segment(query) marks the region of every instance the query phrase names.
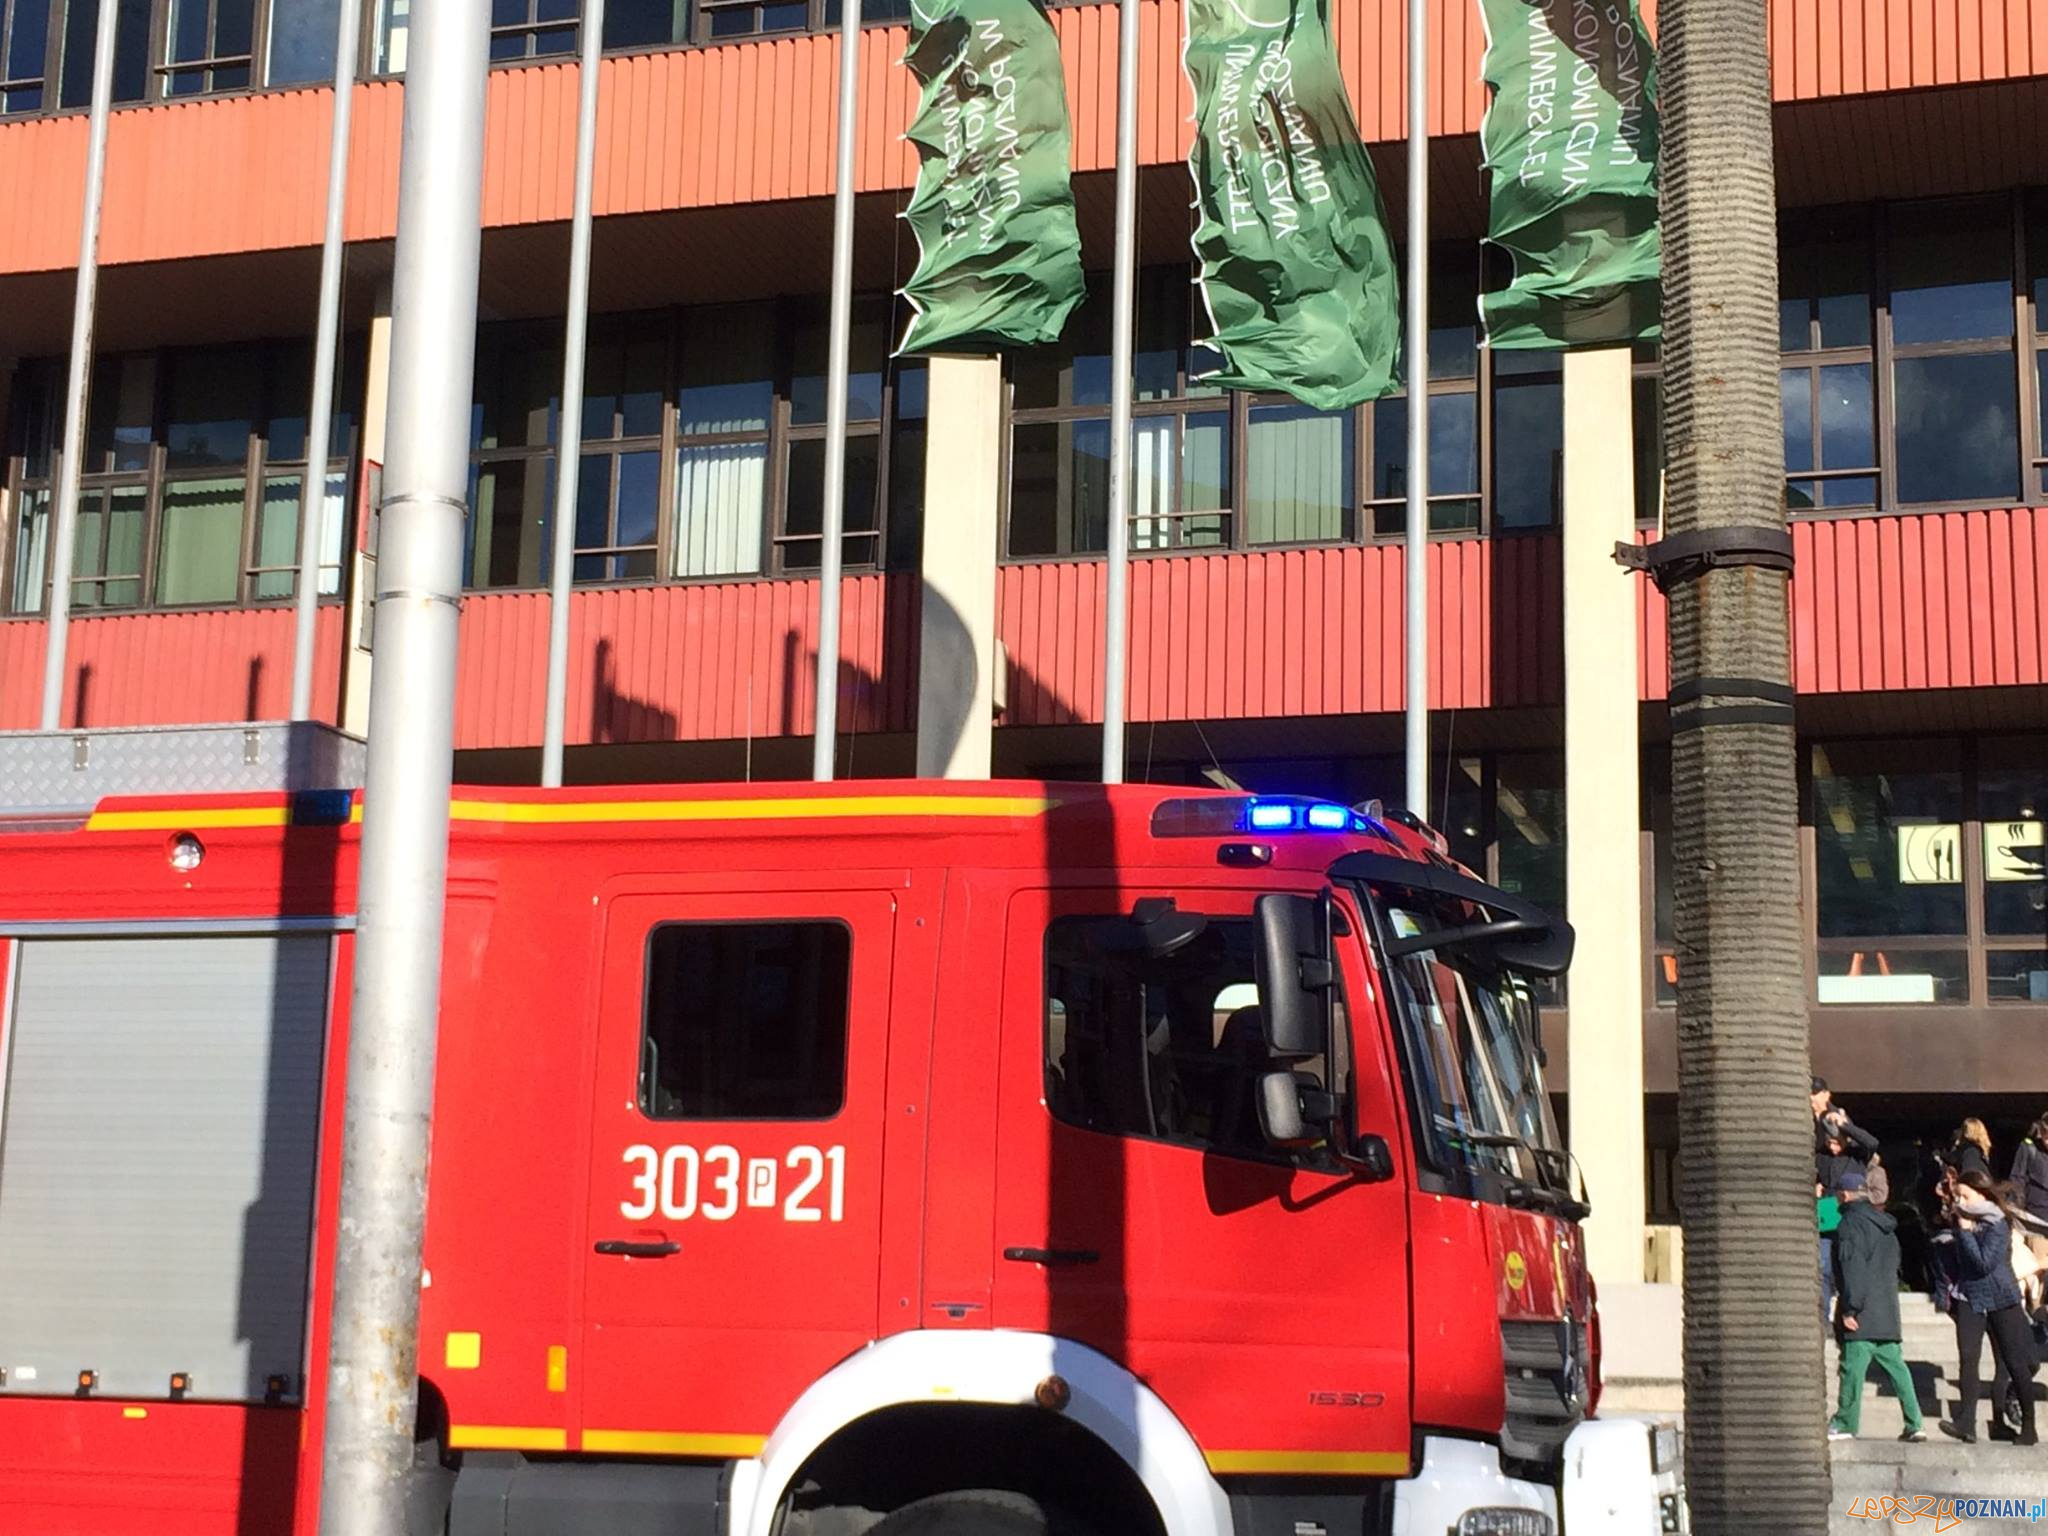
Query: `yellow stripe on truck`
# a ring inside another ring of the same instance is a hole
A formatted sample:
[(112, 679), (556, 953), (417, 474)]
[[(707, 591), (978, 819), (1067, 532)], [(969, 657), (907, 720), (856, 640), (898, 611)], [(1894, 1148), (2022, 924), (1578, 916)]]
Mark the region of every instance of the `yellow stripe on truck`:
[(494, 1449), (536, 1451), (566, 1451), (568, 1447), (567, 1429), (557, 1428), (490, 1425), (458, 1425), (449, 1426), (449, 1445), (450, 1449)]
[(279, 827), (289, 824), (291, 807), (287, 804), (250, 807), (201, 807), (188, 810), (107, 811), (95, 810), (87, 819), (85, 831), (183, 831), (226, 828)]
[(1353, 1452), (1218, 1450), (1204, 1453), (1211, 1472), (1219, 1474), (1281, 1474), (1285, 1473), (1339, 1475), (1405, 1476), (1410, 1471), (1409, 1458), (1405, 1452)]
[(582, 824), (624, 822), (687, 822), (926, 817), (1028, 817), (1046, 814), (1057, 802), (1044, 797), (879, 795), (812, 798), (797, 797), (729, 800), (661, 800), (553, 803), (455, 800), (449, 809), (452, 820), (520, 824)]
[(583, 1451), (628, 1454), (709, 1457), (754, 1457), (765, 1445), (765, 1436), (739, 1434), (586, 1429), (580, 1438)]
[[(810, 798), (577, 802), (454, 800), (450, 806), (451, 819), (460, 822), (539, 825), (937, 817), (956, 818), (1042, 817), (1059, 803), (1047, 797), (877, 795)], [(87, 832), (192, 831), (229, 828), (283, 827), (292, 823), (290, 804), (248, 807), (94, 811), (84, 824)], [(351, 806), (350, 823), (362, 821), (361, 803)]]

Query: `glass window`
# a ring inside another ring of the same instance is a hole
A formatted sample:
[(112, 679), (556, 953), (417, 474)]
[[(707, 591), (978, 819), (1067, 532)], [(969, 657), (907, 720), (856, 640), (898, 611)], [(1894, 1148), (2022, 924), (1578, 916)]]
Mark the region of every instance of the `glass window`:
[(1496, 761), (1495, 809), (1499, 859), (1496, 882), (1501, 890), (1532, 900), (1549, 912), (1565, 912), (1564, 798), (1561, 757), (1503, 754)]
[(1902, 357), (1893, 363), (1899, 498), (1902, 503), (2012, 499), (2018, 492), (2017, 462), (2018, 418), (2014, 360), (2009, 351)]
[(1865, 361), (1783, 369), (1780, 375), (1788, 506), (1796, 509), (1875, 506), (1877, 499), (1877, 461), (1872, 366)]
[(1982, 825), (1982, 892), (1986, 935), (2048, 940), (2048, 841), (2044, 841), (2044, 826), (2048, 826), (2048, 737), (1980, 737), (1978, 749), (1978, 810)]
[(1788, 216), (1781, 231), (1780, 272), (1781, 298), (1780, 308), (1781, 350), (1796, 354), (1820, 349), (1867, 348), (1872, 343), (1872, 273), (1874, 246), (1866, 210), (1854, 208)]
[(1552, 526), (1561, 514), (1562, 478), (1562, 377), (1554, 353), (1503, 351), (1494, 355), (1493, 482), (1493, 527), (1503, 529)]
[(548, 580), (543, 560), (552, 509), (553, 458), (515, 458), (472, 466), (467, 536), (466, 583), (475, 588), (544, 586)]
[[(1090, 274), (1086, 300), (1071, 315), (1059, 342), (1013, 352), (1010, 363), (1014, 408), (1019, 411), (1078, 405), (1108, 406), (1110, 396), (1110, 371), (1112, 287), (1108, 274)], [(1176, 395), (1181, 363), (1180, 340), (1191, 302), (1199, 302), (1187, 268), (1147, 268), (1138, 273), (1133, 392), (1136, 400), (1162, 400)]]
[(1012, 441), (1008, 543), (1011, 556), (1023, 557), (1103, 550), (1107, 544), (1108, 492), (1108, 422), (1097, 419), (1016, 425)]
[(2004, 197), (1967, 202), (1911, 205), (1894, 211), (1889, 236), (1892, 336), (1895, 345), (2011, 337), (2013, 328), (2011, 204)]
[(46, 488), (22, 493), (17, 499), (19, 508), (9, 586), (9, 611), (18, 614), (40, 613), (43, 607), (52, 492)]
[(89, 490), (82, 492), (75, 538), (71, 600), (75, 608), (132, 607), (141, 603), (147, 499), (144, 488)]
[[(1438, 247), (1432, 250), (1428, 350), (1429, 529), (1433, 532), (1477, 531), (1482, 522), (1478, 384), (1479, 360), (1477, 321), (1478, 264), (1467, 249)], [(1399, 538), (1405, 533), (1409, 415), (1405, 386), (1402, 391), (1366, 406), (1373, 533), (1379, 538)], [(1406, 250), (1399, 256), (1406, 274)]]
[(658, 926), (649, 936), (639, 1106), (653, 1120), (819, 1120), (835, 1116), (843, 1105), (848, 1029), (851, 934), (845, 925), (831, 920), (757, 923), (680, 923)]
[[(115, 103), (142, 101), (151, 94), (150, 61), (153, 0), (114, 0), (118, 6), (112, 98)], [(63, 33), (59, 104), (66, 109), (90, 106), (95, 40), (99, 0), (67, 0)]]
[(1253, 924), (1245, 919), (1208, 918), (1197, 937), (1166, 958), (1148, 958), (1130, 945), (1133, 924), (1127, 915), (1058, 918), (1047, 929), (1046, 1091), (1049, 1109), (1061, 1121), (1108, 1134), (1164, 1141), (1243, 1158), (1279, 1158), (1265, 1139), (1258, 1112), (1258, 1083), (1268, 1064), (1253, 967)]
[(1638, 373), (1633, 382), (1632, 419), (1634, 484), (1637, 522), (1656, 525), (1661, 520), (1663, 501), (1663, 445), (1660, 378), (1655, 375)]
[(165, 605), (233, 603), (238, 598), (242, 565), (242, 537), (246, 480), (241, 476), (173, 482), (165, 487), (156, 578), (156, 602)]
[(45, 101), (45, 73), (48, 49), (51, 0), (0, 0), (0, 114), (40, 111)]
[[(780, 535), (782, 566), (790, 570), (816, 570), (822, 557), (822, 520), (825, 440), (814, 436), (789, 443), (784, 534)], [(842, 563), (849, 565), (872, 564), (878, 552), (879, 435), (849, 436), (846, 443), (843, 484)]]
[(251, 85), (254, 0), (167, 0), (168, 16), (165, 27), (164, 94), (175, 97), (220, 90), (241, 89)]
[(580, 0), (492, 0), (490, 54), (493, 61), (572, 53), (577, 45), (577, 21), (580, 14)]
[[(86, 474), (146, 470), (155, 434), (158, 363), (157, 354), (149, 353), (96, 359), (88, 414), (84, 469)], [(221, 434), (221, 449), (228, 454), (224, 460), (201, 458), (195, 462), (242, 462), (249, 423), (245, 417), (240, 438), (236, 440), (230, 423)], [(51, 423), (54, 433), (62, 407), (55, 393), (62, 375), (52, 372)], [(30, 466), (30, 474), (49, 474), (46, 459), (43, 467)]]
[[(304, 474), (269, 475), (264, 484), (251, 571), (251, 596), (258, 601), (290, 598), (296, 592), (300, 503)], [(322, 516), (317, 591), (325, 597), (339, 594), (345, 530), (347, 477), (337, 474), (327, 479)]]
[(1813, 744), (1811, 755), (1817, 898), (1816, 926), (1821, 942), (1821, 1003), (1893, 1003), (1959, 1001), (1968, 998), (1966, 956), (1960, 945), (1897, 945), (1896, 938), (1965, 934), (1963, 817), (1959, 747), (1951, 740), (1902, 742), (1839, 741)]
[(894, 407), (895, 421), (889, 445), (889, 474), (888, 563), (895, 569), (915, 569), (920, 561), (924, 502), (928, 371), (922, 360), (909, 359), (895, 363)]
[(270, 0), (265, 81), (272, 86), (332, 81), (334, 71), (334, 51), (337, 39), (338, 0)]
[(687, 38), (688, 12), (687, 0), (607, 0), (603, 24), (603, 45), (607, 50), (678, 43)]
[(1295, 403), (1252, 406), (1249, 415), (1246, 476), (1247, 538), (1253, 545), (1350, 541), (1356, 538), (1355, 412), (1321, 413)]
[(259, 348), (218, 348), (174, 354), (170, 362), (165, 400), (164, 438), (170, 468), (244, 465), (261, 409), (264, 355)]

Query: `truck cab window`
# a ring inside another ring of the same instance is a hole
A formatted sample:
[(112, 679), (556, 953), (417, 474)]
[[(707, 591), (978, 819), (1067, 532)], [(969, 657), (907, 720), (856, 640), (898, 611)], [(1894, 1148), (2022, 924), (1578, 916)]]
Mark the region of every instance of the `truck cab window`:
[(846, 925), (829, 920), (769, 923), (671, 923), (655, 927), (649, 937), (639, 1088), (641, 1112), (660, 1120), (811, 1120), (832, 1118), (843, 1104), (847, 1040), (851, 935)]
[[(1210, 918), (1196, 938), (1166, 956), (1148, 956), (1130, 945), (1131, 920), (1124, 916), (1057, 918), (1047, 931), (1046, 1076), (1048, 1104), (1056, 1118), (1091, 1130), (1170, 1142), (1241, 1157), (1273, 1159), (1279, 1156), (1264, 1138), (1257, 1111), (1257, 1078), (1269, 1069), (1253, 965), (1254, 924), (1244, 918)], [(1317, 1059), (1300, 1067), (1321, 1081), (1324, 1063)], [(1340, 1009), (1336, 1036), (1344, 1036)]]
[[(1391, 989), (1409, 1039), (1418, 1100), (1434, 1142), (1468, 1163), (1535, 1183), (1562, 1187), (1566, 1177), (1558, 1171), (1558, 1136), (1535, 1052), (1536, 1013), (1529, 983), (1472, 953), (1442, 949), (1405, 955), (1388, 966)], [(1387, 902), (1382, 909), (1389, 929), (1396, 937), (1414, 937), (1449, 924), (1423, 909)]]

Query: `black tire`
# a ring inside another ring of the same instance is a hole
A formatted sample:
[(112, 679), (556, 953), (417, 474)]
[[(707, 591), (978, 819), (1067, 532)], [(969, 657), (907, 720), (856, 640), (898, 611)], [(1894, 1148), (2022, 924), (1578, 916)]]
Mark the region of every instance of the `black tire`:
[(893, 1512), (872, 1527), (867, 1536), (1094, 1536), (1089, 1530), (1023, 1494), (1002, 1490), (965, 1490), (922, 1498)]

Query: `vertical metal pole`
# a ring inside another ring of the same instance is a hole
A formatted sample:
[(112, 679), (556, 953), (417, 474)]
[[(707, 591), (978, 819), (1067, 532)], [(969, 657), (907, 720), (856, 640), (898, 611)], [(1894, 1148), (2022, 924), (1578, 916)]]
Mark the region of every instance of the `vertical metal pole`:
[(57, 504), (48, 550), (49, 601), (40, 729), (59, 730), (65, 674), (73, 560), (80, 493), (96, 305), (97, 260), (118, 9), (117, 0), (101, 0), (96, 25), (87, 158), (67, 378), (66, 403)]
[(833, 780), (838, 690), (845, 454), (852, 286), (855, 146), (858, 98), (858, 67), (862, 0), (842, 0), (841, 41), (827, 391), (826, 451), (823, 486), (813, 778), (821, 783)]
[(448, 842), (455, 682), (479, 267), (489, 0), (437, 0), (413, 9), (404, 107), (391, 336), (391, 389), (379, 558), (343, 1151), (319, 1524), (322, 1536), (390, 1536), (402, 1530), (416, 1406), (418, 1314)]
[(1117, 110), (1111, 380), (1112, 394), (1103, 691), (1102, 782), (1124, 782), (1128, 624), (1129, 530), (1131, 510), (1131, 454), (1135, 302), (1137, 157), (1136, 132), (1139, 38), (1138, 0), (1119, 0), (1118, 106)]
[(576, 500), (579, 486), (590, 269), (595, 140), (601, 55), (604, 0), (584, 0), (579, 71), (579, 115), (564, 342), (559, 441), (552, 530), (553, 538), (541, 781), (545, 787), (558, 787), (563, 783), (570, 599), (575, 547)]
[(306, 466), (300, 506), (290, 715), (295, 721), (311, 718), (321, 534), (323, 529), (340, 311), (350, 127), (361, 11), (361, 0), (340, 0), (337, 33), (326, 210), (306, 444)]
[(1429, 479), (1428, 391), (1429, 379), (1428, 338), (1429, 292), (1427, 0), (1408, 0), (1408, 179), (1406, 335), (1408, 425), (1405, 548), (1405, 802), (1409, 810), (1426, 819), (1430, 814), (1428, 783), (1428, 513)]

